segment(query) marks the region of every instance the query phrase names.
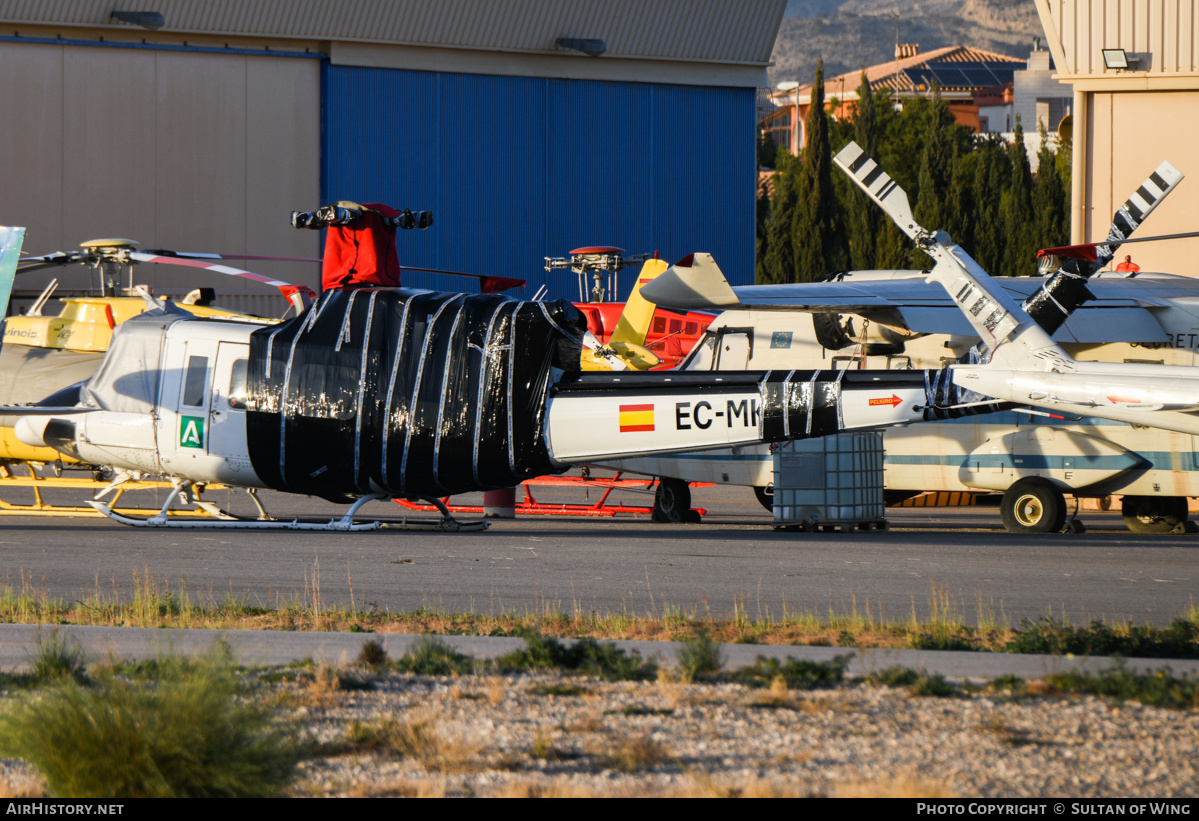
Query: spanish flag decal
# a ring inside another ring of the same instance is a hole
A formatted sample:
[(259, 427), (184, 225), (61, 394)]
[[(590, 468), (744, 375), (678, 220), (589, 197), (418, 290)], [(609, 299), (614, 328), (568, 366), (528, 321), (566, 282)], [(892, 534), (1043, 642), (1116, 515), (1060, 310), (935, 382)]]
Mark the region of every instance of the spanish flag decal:
[(621, 404), (619, 408), (619, 428), (620, 432), (654, 431), (654, 404), (633, 404), (625, 405)]

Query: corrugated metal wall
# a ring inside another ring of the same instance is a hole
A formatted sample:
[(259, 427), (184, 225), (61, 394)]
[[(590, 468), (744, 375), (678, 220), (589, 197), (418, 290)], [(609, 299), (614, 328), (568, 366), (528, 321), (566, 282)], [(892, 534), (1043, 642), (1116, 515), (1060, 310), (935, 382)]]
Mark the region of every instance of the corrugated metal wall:
[[(0, 40), (0, 224), (27, 226), (25, 251), (38, 254), (77, 248), (82, 241), (105, 237), (126, 237), (142, 242), (142, 248), (306, 257), (319, 251), (316, 235), (290, 228), (289, 211), (319, 199), (320, 60), (101, 46), (37, 44)], [(214, 285), (225, 291), (246, 286), (244, 281), (172, 266), (139, 266), (134, 280), (157, 288)], [(86, 287), (87, 273), (52, 270), (21, 276), (17, 290), (39, 289), (58, 276), (63, 289)], [(259, 272), (313, 285), (320, 281), (316, 266), (266, 262), (254, 265)]]
[(265, 0), (163, 0), (115, 3), (110, 0), (0, 0), (0, 22), (81, 26), (137, 33), (139, 28), (112, 19), (114, 7), (129, 10), (151, 9), (164, 15), (163, 33), (192, 33), (447, 46), (504, 51), (562, 52), (555, 44), (558, 37), (604, 38), (609, 50), (606, 60), (618, 56), (767, 65), (786, 0), (489, 0)]
[[(401, 264), (525, 278), (529, 297), (548, 279), (551, 298), (577, 295), (574, 274), (543, 271), (543, 256), (560, 256), (580, 245), (611, 244), (635, 253), (657, 250), (669, 261), (699, 250), (712, 253), (735, 285), (752, 283), (754, 266), (755, 90), (506, 77), (324, 66), (323, 201), (345, 199), (435, 210), (435, 226), (427, 231), (400, 231), (398, 241)], [(462, 280), (408, 273), (404, 284), (441, 289), (464, 288)], [(630, 271), (620, 281), (625, 292), (633, 275)]]
[(1059, 37), (1060, 49), (1054, 51), (1060, 72), (1077, 75), (1118, 74), (1118, 70), (1105, 69), (1101, 53), (1102, 48), (1120, 48), (1142, 55), (1144, 59), (1137, 69), (1155, 75), (1199, 72), (1199, 10), (1194, 0), (1056, 0), (1037, 0), (1043, 21), (1047, 13), (1052, 25), (1045, 25), (1050, 38)]

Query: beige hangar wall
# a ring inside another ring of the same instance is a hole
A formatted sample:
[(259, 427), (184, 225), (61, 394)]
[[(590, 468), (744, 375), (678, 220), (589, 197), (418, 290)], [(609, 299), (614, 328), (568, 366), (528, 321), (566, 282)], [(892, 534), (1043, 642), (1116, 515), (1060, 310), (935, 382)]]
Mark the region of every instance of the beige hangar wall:
[[(312, 257), (319, 253), (317, 232), (295, 231), (287, 222), (291, 211), (319, 206), (320, 122), (320, 62), (315, 59), (162, 50), (2, 42), (0, 52), (0, 223), (28, 226), (25, 251), (38, 253), (75, 248), (83, 241), (104, 236), (138, 239), (142, 247), (223, 253)], [(200, 284), (263, 290), (241, 280), (215, 282), (166, 266), (139, 266), (135, 279), (167, 293)], [(319, 282), (318, 266), (254, 262), (254, 270), (309, 284)], [(16, 283), (23, 291), (49, 279), (34, 273)], [(62, 287), (83, 287), (83, 277), (77, 275)]]

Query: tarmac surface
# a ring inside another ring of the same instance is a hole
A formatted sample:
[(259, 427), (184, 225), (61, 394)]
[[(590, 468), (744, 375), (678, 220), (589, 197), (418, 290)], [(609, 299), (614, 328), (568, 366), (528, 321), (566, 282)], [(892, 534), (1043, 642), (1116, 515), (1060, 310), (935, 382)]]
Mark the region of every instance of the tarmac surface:
[[(318, 607), (405, 612), (424, 607), (446, 612), (662, 615), (677, 613), (760, 619), (809, 614), (819, 618), (856, 614), (891, 622), (946, 616), (974, 624), (1012, 625), (1048, 616), (1078, 625), (1094, 620), (1163, 625), (1195, 608), (1198, 535), (1131, 535), (1116, 512), (1082, 511), (1086, 534), (1016, 535), (1002, 530), (997, 508), (888, 508), (889, 531), (795, 533), (771, 529), (772, 518), (745, 487), (696, 488), (692, 503), (707, 510), (702, 524), (661, 525), (642, 514), (605, 517), (526, 516), (493, 522), (486, 532), (394, 531), (355, 533), (132, 529), (102, 519), (0, 516), (0, 583), (17, 592), (66, 600), (96, 596), (127, 601), (146, 583), (201, 605), (229, 597), (249, 605)], [(1033, 675), (1060, 669), (1063, 658), (905, 651), (858, 651), (851, 671), (902, 663), (954, 676)], [(242, 661), (272, 663), (310, 656), (330, 661), (354, 657), (363, 640), (361, 634), (228, 634)], [(94, 657), (199, 650), (214, 639), (206, 632), (64, 627)], [(263, 500), (275, 517), (340, 516), (345, 508), (307, 497), (267, 493)], [(26, 663), (39, 634), (37, 627), (0, 626), (0, 666), (8, 670)], [(847, 651), (836, 648), (766, 648), (726, 647), (731, 664), (750, 663), (760, 651), (825, 658)], [(593, 504), (602, 489), (534, 489), (539, 501)], [(377, 502), (363, 514), (435, 522), (438, 516)], [(463, 651), (478, 655), (506, 652), (510, 640), (455, 639)], [(209, 496), (241, 515), (253, 511), (245, 494), (224, 491)], [(609, 498), (609, 504), (649, 505), (646, 493), (620, 492)], [(637, 647), (670, 662), (673, 646)], [(394, 656), (410, 637), (391, 635), (385, 638)], [(141, 505), (154, 509), (153, 493), (144, 493)]]

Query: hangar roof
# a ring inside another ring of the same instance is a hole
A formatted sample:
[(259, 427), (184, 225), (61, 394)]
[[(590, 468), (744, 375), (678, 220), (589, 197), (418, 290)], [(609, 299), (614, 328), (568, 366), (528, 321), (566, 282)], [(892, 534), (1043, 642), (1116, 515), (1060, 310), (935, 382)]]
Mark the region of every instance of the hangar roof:
[[(113, 18), (113, 0), (0, 0), (0, 25), (33, 28), (20, 34), (35, 37), (49, 29), (64, 37), (104, 38), (107, 43), (131, 38), (148, 44), (175, 42), (183, 36), (241, 40), (291, 41), (308, 49), (327, 52), (334, 63), (486, 73), (747, 86), (766, 85), (765, 75), (787, 0), (445, 0), (127, 0), (120, 10), (160, 12), (165, 24), (152, 32)], [(560, 38), (603, 40), (607, 50), (598, 58), (557, 45)]]

